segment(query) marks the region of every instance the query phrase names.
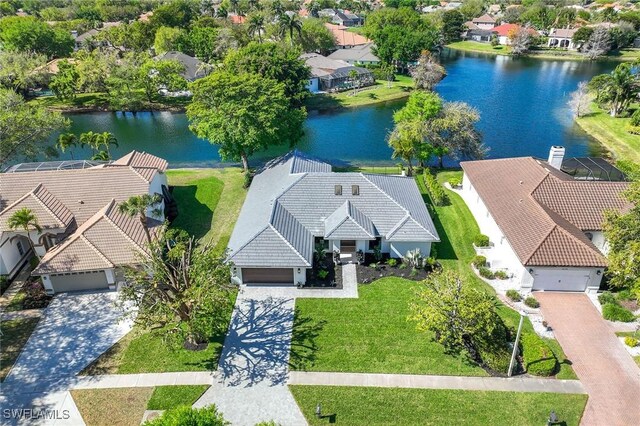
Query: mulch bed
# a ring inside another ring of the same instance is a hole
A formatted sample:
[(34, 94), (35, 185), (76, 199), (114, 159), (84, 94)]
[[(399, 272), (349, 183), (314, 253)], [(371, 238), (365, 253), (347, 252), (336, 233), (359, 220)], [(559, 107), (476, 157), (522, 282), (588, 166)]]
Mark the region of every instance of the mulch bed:
[[(385, 263), (389, 260), (389, 256), (385, 254), (380, 262), (376, 262), (372, 254), (367, 253), (363, 264), (356, 265), (356, 269), (359, 283), (367, 284), (384, 277), (397, 277), (417, 281), (423, 280), (429, 275), (430, 271), (423, 269), (412, 269), (408, 267), (402, 267), (402, 262), (399, 258), (396, 266), (390, 266)], [(377, 267), (372, 267), (371, 264), (377, 264)]]
[[(327, 254), (323, 260), (319, 262), (314, 262), (314, 266), (311, 270), (307, 270), (306, 283), (302, 288), (329, 288), (342, 289), (342, 271), (341, 267), (333, 264), (332, 254)], [(318, 277), (318, 271), (325, 270), (329, 273), (325, 278)]]
[(24, 284), (18, 293), (14, 297), (7, 308), (8, 311), (15, 311), (33, 309), (42, 309), (47, 307), (53, 297), (46, 294), (42, 283), (39, 278), (30, 277), (28, 281)]

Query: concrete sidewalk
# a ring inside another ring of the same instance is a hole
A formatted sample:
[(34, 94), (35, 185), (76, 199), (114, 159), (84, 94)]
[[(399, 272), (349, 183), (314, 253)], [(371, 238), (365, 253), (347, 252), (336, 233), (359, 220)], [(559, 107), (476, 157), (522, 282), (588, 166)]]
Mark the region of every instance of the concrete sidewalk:
[(521, 378), (475, 377), (424, 375), (391, 374), (354, 373), (312, 372), (291, 371), (289, 375), (288, 384), (293, 385), (357, 386), (362, 387), (388, 387), (428, 389), (448, 389), (494, 391), (537, 392), (563, 393), (570, 394), (582, 394), (586, 393), (581, 383), (576, 380), (568, 380)]

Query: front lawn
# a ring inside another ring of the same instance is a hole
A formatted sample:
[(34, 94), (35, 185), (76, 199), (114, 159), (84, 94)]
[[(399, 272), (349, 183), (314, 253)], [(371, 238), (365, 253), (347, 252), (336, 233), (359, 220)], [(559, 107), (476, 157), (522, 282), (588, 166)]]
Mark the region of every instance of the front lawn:
[[(550, 411), (555, 410), (564, 425), (570, 426), (579, 424), (587, 399), (587, 395), (484, 391), (352, 387), (309, 386), (290, 386), (292, 393), (310, 425), (322, 425), (333, 423), (344, 425), (473, 425), (538, 426), (546, 424)], [(323, 417), (319, 419), (314, 415), (317, 403), (321, 404)]]
[(19, 356), (22, 349), (27, 342), (29, 338), (39, 321), (39, 318), (24, 318), (22, 319), (7, 320), (0, 322), (0, 382), (4, 381)]
[[(463, 358), (445, 354), (442, 345), (431, 341), (431, 336), (417, 331), (414, 322), (408, 321), (409, 303), (418, 284), (410, 280), (388, 277), (367, 285), (359, 285), (359, 299), (296, 299), (296, 323), (311, 322), (320, 325), (317, 335), (309, 336), (304, 327), (295, 327), (292, 345), (292, 357), (293, 369), (311, 371), (340, 371), (358, 372), (487, 376), (483, 369), (470, 364)], [(315, 347), (315, 351), (308, 348)]]
[(512, 49), (508, 46), (500, 45), (494, 47), (489, 43), (484, 43), (473, 41), (460, 41), (458, 42), (451, 43), (445, 46), (455, 50), (467, 51), (470, 52), (487, 53), (497, 55), (509, 55)]
[(612, 117), (605, 111), (592, 104), (592, 113), (576, 119), (577, 124), (586, 132), (596, 139), (606, 148), (613, 153), (615, 158), (621, 160), (629, 160), (638, 163), (640, 162), (640, 136), (631, 134), (626, 130), (631, 118), (616, 118)]
[(386, 81), (378, 80), (375, 85), (358, 89), (357, 93), (354, 95), (352, 90), (328, 94), (315, 94), (310, 97), (304, 102), (308, 110), (330, 110), (367, 105), (394, 100), (400, 99), (408, 97), (414, 86), (411, 78), (407, 76), (397, 75), (395, 81), (391, 82), (391, 87), (387, 87), (388, 83)]
[(209, 169), (183, 169), (171, 170), (167, 172), (169, 184), (174, 186), (173, 194), (177, 202), (179, 215), (173, 223), (173, 227), (183, 229), (196, 237), (209, 242), (219, 250), (225, 249), (245, 198), (247, 191), (243, 188), (244, 176), (240, 168), (234, 167)]
[(71, 394), (86, 425), (124, 425), (139, 425), (146, 410), (167, 410), (183, 405), (191, 406), (210, 386), (204, 385), (186, 385), (182, 386), (163, 386), (157, 387), (98, 389), (72, 390)]

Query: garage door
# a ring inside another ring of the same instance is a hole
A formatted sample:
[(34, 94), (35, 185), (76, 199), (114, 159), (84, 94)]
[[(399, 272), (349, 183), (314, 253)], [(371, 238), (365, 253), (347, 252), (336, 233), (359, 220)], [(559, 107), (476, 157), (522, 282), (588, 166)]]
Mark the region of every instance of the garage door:
[(293, 268), (242, 268), (243, 283), (248, 284), (293, 284)]
[(65, 275), (54, 275), (50, 276), (51, 282), (55, 292), (63, 292), (87, 290), (103, 289), (108, 288), (108, 283), (104, 271), (94, 271), (92, 272), (88, 272)]
[(589, 275), (588, 271), (582, 270), (565, 270), (560, 269), (556, 270), (541, 270), (534, 273), (534, 279), (533, 290), (560, 291), (585, 291), (589, 280)]

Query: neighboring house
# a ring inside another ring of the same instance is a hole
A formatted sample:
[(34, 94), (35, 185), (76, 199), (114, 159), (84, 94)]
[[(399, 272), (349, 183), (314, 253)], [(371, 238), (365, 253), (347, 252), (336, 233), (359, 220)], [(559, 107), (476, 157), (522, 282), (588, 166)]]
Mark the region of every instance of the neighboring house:
[(346, 26), (336, 25), (325, 23), (326, 28), (331, 31), (336, 41), (335, 49), (347, 49), (352, 48), (356, 46), (368, 44), (372, 42), (372, 41), (365, 37), (361, 35), (354, 32), (348, 31), (348, 28)]
[(182, 75), (186, 80), (192, 82), (209, 74), (210, 69), (210, 65), (198, 59), (177, 51), (171, 51), (158, 55), (153, 59), (160, 60), (175, 60), (181, 63), (185, 69)]
[(367, 44), (356, 46), (350, 49), (339, 49), (327, 56), (329, 59), (340, 60), (353, 65), (361, 65), (380, 64), (380, 60), (372, 51), (374, 44), (372, 43), (367, 43)]
[[(312, 76), (306, 88), (313, 93), (320, 92), (348, 90), (355, 86), (362, 87), (374, 84), (375, 79), (371, 70), (351, 65), (344, 61), (334, 60), (315, 53), (307, 53), (300, 56), (310, 68)], [(357, 80), (353, 80), (351, 75), (354, 70), (357, 74)]]
[(473, 19), (472, 22), (474, 24), (478, 27), (478, 29), (486, 30), (490, 30), (496, 27), (497, 23), (496, 19), (490, 15), (489, 14), (485, 14), (481, 16)]
[[(146, 253), (146, 235), (138, 217), (131, 218), (118, 212), (118, 204), (134, 195), (159, 194), (170, 200), (166, 175), (167, 161), (149, 154), (134, 151), (110, 163), (78, 161), (64, 161), (45, 163), (26, 163), (14, 166), (0, 175), (0, 274), (14, 276), (31, 255), (28, 237), (32, 240), (41, 261), (32, 274), (41, 276), (47, 293), (106, 288), (123, 280), (122, 266), (136, 263), (140, 253)], [(42, 233), (8, 229), (7, 221), (13, 213), (22, 208), (29, 208), (37, 217)], [(160, 206), (161, 214), (155, 217), (148, 211), (148, 220), (152, 233), (156, 232), (164, 219), (164, 203)]]
[(328, 164), (294, 151), (270, 162), (254, 177), (229, 242), (229, 258), (233, 265), (233, 281), (239, 284), (281, 284), (292, 285), (305, 284), (307, 273), (313, 266), (314, 247), (318, 244), (324, 245), (328, 252), (339, 252), (340, 256), (353, 259), (357, 251), (370, 252), (377, 248), (395, 258), (400, 258), (410, 250), (419, 249), (424, 257), (430, 254), (431, 243), (439, 241), (438, 234), (414, 180), (410, 177), (356, 173), (335, 173)]
[(467, 30), (462, 34), (462, 38), (466, 40), (470, 40), (478, 42), (490, 42), (493, 37), (495, 33), (491, 30), (482, 29), (478, 28), (474, 23), (468, 23), (471, 25), (467, 25)]
[(491, 269), (504, 270), (510, 275), (515, 287), (521, 290), (581, 291), (596, 292), (599, 288), (607, 262), (605, 255), (608, 249), (602, 228), (604, 212), (611, 209), (624, 210), (630, 207), (621, 194), (628, 186), (628, 182), (595, 180), (596, 174), (572, 176), (561, 170), (564, 154), (564, 147), (552, 147), (548, 161), (527, 157), (461, 162), (464, 173), (462, 195), (479, 225), (481, 232), (490, 237), (490, 248), (478, 249), (478, 253), (486, 256)]
[(573, 37), (577, 29), (568, 29), (552, 28), (549, 34), (548, 39), (548, 47), (569, 49), (571, 50), (575, 50), (576, 46), (573, 41)]
[(99, 33), (99, 29), (92, 29), (79, 35), (78, 36), (76, 31), (72, 31), (72, 36), (74, 36), (75, 42), (75, 51), (81, 48), (92, 41)]
[[(522, 27), (516, 24), (506, 23), (500, 25), (493, 28), (492, 31), (498, 37), (499, 44), (504, 45), (510, 45), (511, 43), (510, 36)], [(531, 35), (535, 37), (540, 36), (533, 28), (528, 28), (527, 30)]]
[(318, 16), (321, 18), (325, 18), (329, 19), (334, 24), (347, 27), (359, 26), (364, 23), (364, 19), (353, 13), (347, 10), (339, 9), (332, 9), (323, 9), (318, 12)]

